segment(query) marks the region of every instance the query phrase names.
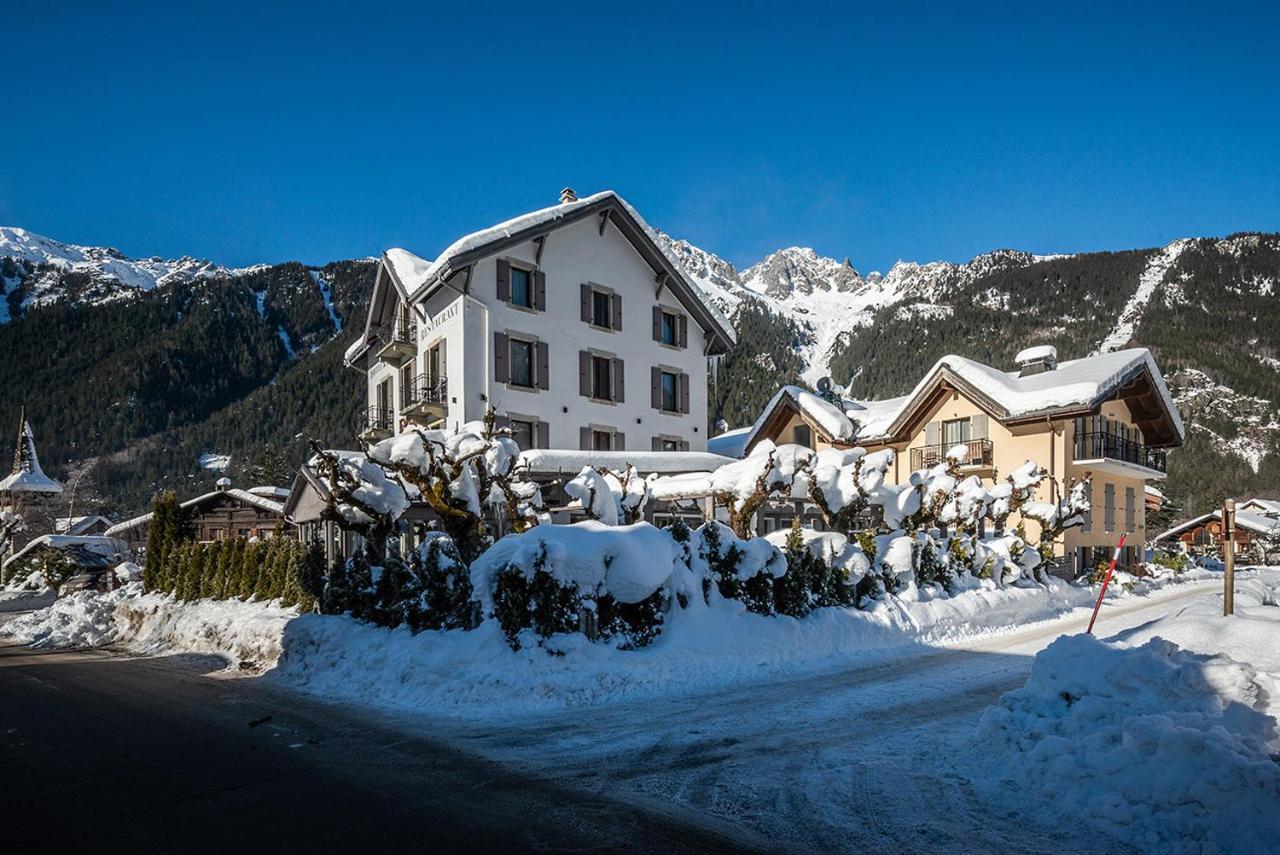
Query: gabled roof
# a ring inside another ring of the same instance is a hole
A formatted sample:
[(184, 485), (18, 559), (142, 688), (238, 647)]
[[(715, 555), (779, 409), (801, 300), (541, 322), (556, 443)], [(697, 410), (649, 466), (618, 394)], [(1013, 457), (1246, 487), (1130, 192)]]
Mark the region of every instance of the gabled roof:
[[(1280, 535), (1280, 520), (1260, 514), (1251, 513), (1246, 511), (1236, 511), (1235, 518), (1237, 527), (1262, 535)], [(1155, 536), (1152, 541), (1157, 541), (1176, 536), (1184, 532), (1197, 527), (1211, 520), (1222, 520), (1222, 510), (1216, 510), (1186, 521)]]
[(878, 435), (865, 427), (859, 433), (859, 440), (894, 438), (909, 428), (914, 418), (949, 385), (962, 390), (1002, 423), (1017, 423), (1086, 413), (1129, 389), (1135, 393), (1128, 401), (1140, 411), (1134, 417), (1152, 445), (1180, 445), (1185, 437), (1185, 429), (1172, 396), (1148, 348), (1134, 348), (1062, 362), (1054, 369), (1026, 376), (1000, 370), (957, 355), (942, 356), (906, 399), (882, 433)]
[(23, 410), (20, 421), (13, 466), (10, 474), (0, 481), (0, 492), (22, 493), (60, 494), (63, 489), (61, 484), (45, 474), (40, 465), (31, 428)]
[(87, 515), (75, 517), (61, 517), (54, 520), (54, 527), (57, 534), (76, 536), (81, 534), (95, 525), (101, 523), (109, 527), (112, 521), (102, 515)]
[(51, 548), (67, 554), (83, 567), (109, 566), (117, 561), (129, 556), (130, 552), (127, 543), (114, 537), (102, 536), (74, 536), (50, 534), (35, 538), (3, 563), (0, 567), (8, 567), (36, 549), (43, 547)]
[(1026, 376), (1003, 371), (954, 354), (941, 358), (908, 396), (876, 401), (841, 400), (838, 405), (796, 386), (783, 386), (768, 403), (749, 432), (742, 451), (746, 454), (761, 436), (770, 436), (796, 412), (829, 443), (842, 444), (890, 442), (905, 439), (925, 412), (950, 388), (959, 389), (1001, 423), (1022, 423), (1089, 413), (1106, 401), (1126, 393), (1137, 422), (1152, 445), (1179, 445), (1185, 437), (1185, 429), (1170, 393), (1148, 349), (1136, 348), (1061, 362), (1057, 368)]
[[(709, 353), (724, 353), (737, 340), (732, 326), (687, 275), (680, 264), (668, 255), (656, 238), (656, 234), (633, 207), (613, 191), (608, 190), (579, 199), (536, 210), (461, 237), (444, 250), (434, 261), (429, 262), (404, 249), (395, 248), (385, 251), (378, 281), (382, 281), (383, 270), (405, 300), (416, 303), (439, 287), (453, 275), (482, 259), (539, 237), (570, 223), (598, 215), (617, 228), (655, 272), (655, 280), (662, 280), (705, 332), (709, 340)], [(364, 339), (347, 351), (348, 364), (355, 359), (362, 349)]]
[[(219, 497), (231, 497), (258, 509), (283, 516), (283, 503), (261, 496), (249, 491), (236, 488), (227, 488), (206, 493), (180, 503), (180, 507), (185, 508), (197, 507)], [(113, 536), (133, 529), (150, 522), (154, 513), (147, 513), (111, 526), (104, 534), (108, 536)]]
[(1280, 500), (1276, 500), (1255, 498), (1252, 498), (1238, 503), (1237, 508), (1246, 508), (1250, 506), (1256, 507), (1263, 515), (1272, 516), (1280, 516)]

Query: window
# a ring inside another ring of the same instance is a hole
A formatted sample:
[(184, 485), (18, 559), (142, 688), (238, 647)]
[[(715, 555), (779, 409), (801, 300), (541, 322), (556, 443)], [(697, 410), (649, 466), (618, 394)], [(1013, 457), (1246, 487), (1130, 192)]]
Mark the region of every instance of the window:
[(613, 368), (613, 360), (603, 356), (592, 356), (592, 392), (591, 397), (600, 400), (613, 400), (613, 386), (612, 382)]
[(678, 452), (680, 449), (680, 441), (675, 439), (662, 439), (660, 450), (664, 452)]
[(802, 424), (793, 427), (793, 442), (797, 445), (808, 448), (812, 448), (812, 432), (810, 426)]
[(527, 450), (535, 447), (535, 441), (536, 431), (534, 421), (523, 419), (513, 419), (509, 422), (513, 438), (521, 450)]
[(534, 304), (533, 297), (532, 278), (529, 271), (521, 268), (511, 267), (509, 272), (510, 278), (510, 302), (513, 305), (532, 309)]
[(591, 323), (598, 327), (608, 328), (612, 327), (611, 294), (593, 289), (591, 296), (592, 304)]
[(967, 442), (971, 437), (971, 421), (968, 417), (963, 419), (947, 420), (942, 422), (942, 445), (948, 449), (956, 445)]
[(679, 334), (678, 329), (679, 325), (677, 315), (663, 311), (661, 321), (661, 342), (666, 345), (677, 346), (679, 342)]
[(592, 450), (601, 451), (610, 451), (613, 447), (613, 433), (609, 431), (597, 430), (593, 430), (591, 436)]
[(414, 360), (409, 360), (400, 369), (400, 382), (401, 408), (406, 407), (416, 402), (417, 398), (414, 387)]
[(661, 374), (661, 410), (668, 412), (679, 412), (679, 382), (678, 375), (664, 370)]
[(528, 387), (534, 387), (534, 343), (512, 338), (510, 342), (510, 384)]

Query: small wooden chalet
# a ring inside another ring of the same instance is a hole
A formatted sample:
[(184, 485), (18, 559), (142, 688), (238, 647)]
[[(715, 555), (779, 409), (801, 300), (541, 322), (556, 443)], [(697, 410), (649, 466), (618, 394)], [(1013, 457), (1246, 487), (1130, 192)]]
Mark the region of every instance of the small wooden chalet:
[[(236, 538), (263, 539), (279, 532), (296, 538), (295, 527), (286, 520), (281, 499), (282, 489), (275, 487), (256, 487), (245, 490), (234, 488), (228, 478), (222, 478), (217, 482), (215, 490), (180, 503), (189, 514), (195, 540), (206, 542)], [(110, 527), (105, 533), (109, 537), (121, 538), (134, 548), (145, 546), (152, 514), (148, 513)]]

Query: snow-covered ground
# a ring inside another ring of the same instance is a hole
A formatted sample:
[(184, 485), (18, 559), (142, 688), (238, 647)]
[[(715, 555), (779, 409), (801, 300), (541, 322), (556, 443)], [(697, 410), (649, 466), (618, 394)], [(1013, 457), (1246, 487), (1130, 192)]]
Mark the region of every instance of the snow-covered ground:
[[(980, 588), (946, 599), (892, 602), (867, 613), (827, 608), (799, 621), (712, 610), (684, 623), (674, 619), (653, 647), (633, 653), (558, 638), (559, 657), (537, 649), (513, 653), (496, 630), (410, 635), (256, 603), (176, 603), (170, 598), (133, 592), (67, 597), (56, 606), (9, 621), (3, 631), (47, 644), (112, 643), (143, 652), (190, 650), (271, 666), (265, 680), (354, 705), (378, 705), (408, 728), (426, 728), (460, 746), (518, 769), (642, 805), (664, 804), (736, 826), (786, 848), (820, 845), (838, 850), (988, 851), (1113, 850), (1262, 851), (1252, 833), (1279, 835), (1280, 809), (1280, 768), (1265, 755), (1280, 750), (1272, 719), (1280, 661), (1277, 648), (1279, 570), (1241, 572), (1236, 621), (1221, 620), (1218, 577), (1117, 594), (1103, 607), (1097, 633), (1120, 646), (1060, 636), (1079, 633), (1088, 619), (1091, 591), (1055, 584), (1050, 588)], [(1187, 647), (1184, 653), (1163, 642), (1141, 648), (1155, 635)], [(1220, 658), (1225, 648), (1248, 665)], [(1114, 776), (1111, 763), (1136, 771)]]

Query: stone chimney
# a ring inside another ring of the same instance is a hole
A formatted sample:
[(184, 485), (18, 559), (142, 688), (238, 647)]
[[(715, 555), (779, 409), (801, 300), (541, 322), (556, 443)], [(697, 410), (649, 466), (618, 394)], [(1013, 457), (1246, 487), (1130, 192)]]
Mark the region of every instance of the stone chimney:
[(570, 187), (564, 187), (560, 193), (560, 204), (566, 204), (578, 201), (578, 198), (574, 190)]

